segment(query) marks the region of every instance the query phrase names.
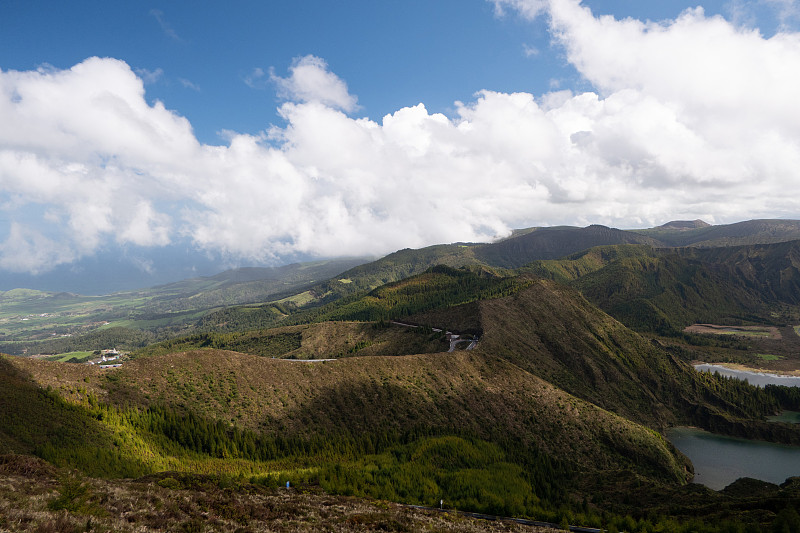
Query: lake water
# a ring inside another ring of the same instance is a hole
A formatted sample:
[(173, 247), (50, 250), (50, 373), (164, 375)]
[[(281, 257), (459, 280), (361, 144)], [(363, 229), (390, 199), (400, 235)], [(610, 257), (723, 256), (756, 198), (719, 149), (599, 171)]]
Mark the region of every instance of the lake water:
[(800, 412), (792, 411), (783, 411), (778, 415), (766, 417), (769, 422), (780, 422), (796, 424), (800, 424)]
[(703, 363), (694, 365), (694, 368), (699, 371), (712, 372), (719, 372), (719, 374), (728, 377), (732, 377), (748, 381), (752, 385), (762, 387), (768, 384), (798, 387), (800, 387), (800, 376), (789, 376), (766, 373), (754, 372), (730, 369), (724, 366)]
[(716, 435), (696, 428), (679, 427), (668, 429), (666, 435), (669, 441), (692, 461), (695, 469), (694, 482), (702, 484), (714, 490), (720, 490), (742, 476), (780, 484), (788, 477), (800, 476), (800, 447), (795, 447)]

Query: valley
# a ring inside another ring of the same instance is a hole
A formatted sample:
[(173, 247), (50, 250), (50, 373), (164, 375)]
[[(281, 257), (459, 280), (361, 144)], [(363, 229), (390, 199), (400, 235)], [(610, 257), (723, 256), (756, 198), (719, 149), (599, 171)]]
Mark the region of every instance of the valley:
[[(270, 523), (303, 530), (308, 510), (326, 499), (352, 498), (342, 511), (313, 519), (367, 529), (414, 530), (421, 526), (449, 530), (436, 518), (399, 510), (393, 502), (434, 507), (443, 499), (454, 509), (620, 531), (769, 531), (796, 512), (800, 477), (761, 483), (745, 479), (712, 491), (693, 482), (693, 463), (664, 436), (671, 428), (691, 426), (722, 435), (800, 447), (800, 424), (768, 419), (782, 412), (800, 411), (800, 387), (754, 387), (741, 380), (694, 370), (696, 361), (784, 373), (800, 370), (800, 239), (800, 226), (791, 221), (758, 221), (725, 227), (678, 224), (636, 232), (599, 227), (530, 229), (497, 243), (443, 245), (420, 250), (402, 250), (379, 260), (354, 266), (336, 262), (286, 268), (287, 279), (263, 280), (264, 272), (233, 272), (135, 293), (93, 298), (22, 291), (3, 292), (5, 325), (28, 317), (17, 329), (7, 327), (0, 360), (0, 463), (9, 465), (5, 483), (23, 483), (13, 473), (27, 460), (42, 481), (35, 490), (47, 503), (25, 501), (28, 509), (57, 506), (59, 476), (71, 470), (79, 487), (113, 487), (116, 495), (153, 487), (162, 508), (180, 491), (190, 490), (193, 499), (226, 497), (237, 515), (207, 503), (220, 529), (264, 526), (244, 500), (277, 498), (296, 509), (296, 518), (276, 514)], [(76, 495), (68, 516), (109, 522), (107, 501)], [(66, 319), (88, 320), (91, 331), (74, 330), (61, 339), (40, 338)], [(78, 363), (112, 348), (124, 354), (113, 369)], [(494, 526), (463, 521), (457, 530), (489, 530)], [(178, 515), (187, 523), (199, 516), (195, 507)], [(301, 492), (280, 492), (287, 481)], [(196, 478), (203, 490), (185, 485)], [(58, 516), (43, 513), (39, 524)]]

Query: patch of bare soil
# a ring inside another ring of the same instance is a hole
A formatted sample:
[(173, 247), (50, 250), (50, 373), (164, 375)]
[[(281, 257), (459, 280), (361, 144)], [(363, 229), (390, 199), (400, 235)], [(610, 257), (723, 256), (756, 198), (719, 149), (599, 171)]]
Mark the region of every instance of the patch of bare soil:
[(750, 338), (767, 338), (776, 340), (780, 340), (782, 337), (778, 327), (772, 326), (730, 326), (710, 324), (694, 324), (684, 329), (686, 333), (705, 334), (730, 335), (735, 335)]
[(742, 340), (747, 350), (692, 346), (693, 350), (699, 352), (697, 359), (709, 363), (725, 363), (732, 368), (744, 370), (763, 371), (795, 375), (800, 371), (800, 337), (792, 326), (728, 326), (709, 324), (695, 324), (686, 328), (684, 332), (718, 335), (730, 335)]

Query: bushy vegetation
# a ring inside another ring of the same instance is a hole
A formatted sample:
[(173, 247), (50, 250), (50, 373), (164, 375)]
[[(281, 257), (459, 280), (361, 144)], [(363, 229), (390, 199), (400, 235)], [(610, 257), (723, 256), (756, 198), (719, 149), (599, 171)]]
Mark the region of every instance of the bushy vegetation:
[(488, 298), (504, 297), (523, 289), (533, 281), (526, 276), (501, 276), (494, 272), (481, 269), (454, 268), (442, 265), (426, 269), (424, 273), (379, 287), (373, 290), (356, 292), (331, 302), (308, 305), (301, 308), (291, 304), (270, 304), (258, 307), (242, 307), (225, 309), (205, 317), (199, 325), (200, 329), (216, 332), (245, 331), (275, 327), (326, 321), (383, 321), (399, 319), (433, 309), (440, 309)]
[(152, 333), (140, 330), (118, 327), (99, 329), (86, 334), (72, 337), (61, 337), (45, 341), (12, 342), (0, 343), (0, 352), (15, 355), (20, 355), (24, 353), (59, 354), (80, 351), (92, 351), (117, 347), (122, 350), (130, 350), (143, 347), (156, 340), (156, 336)]
[[(64, 429), (54, 435), (47, 434), (48, 429), (34, 428), (30, 440), (42, 442), (33, 447), (32, 452), (57, 466), (76, 468), (93, 477), (137, 477), (163, 470), (179, 470), (241, 476), (273, 483), (280, 479), (292, 478), (292, 483), (313, 482), (334, 493), (433, 505), (438, 499), (446, 498), (450, 507), (506, 514), (525, 515), (550, 510), (565, 497), (567, 470), (533, 448), (510, 440), (492, 443), (467, 435), (449, 435), (433, 428), (408, 431), (339, 432), (302, 436), (258, 434), (218, 420), (207, 419), (190, 412), (182, 413), (162, 405), (142, 409), (113, 407), (100, 401), (90, 392), (85, 395), (82, 405), (69, 404), (53, 393), (42, 392), (42, 399), (51, 402)], [(70, 484), (56, 505), (72, 505), (78, 485)], [(95, 426), (94, 432), (73, 431), (86, 425)]]
[[(329, 282), (304, 287), (303, 296), (265, 304), (224, 309), (202, 319), (192, 334), (156, 344), (119, 327), (99, 330), (94, 337), (58, 340), (63, 351), (149, 344), (124, 368), (104, 374), (40, 370), (53, 389), (42, 389), (20, 369), (0, 359), (0, 452), (32, 453), (54, 464), (100, 478), (135, 477), (166, 471), (215, 475), (272, 487), (286, 481), (316, 485), (334, 493), (428, 505), (444, 501), (448, 507), (629, 531), (737, 531), (795, 527), (794, 486), (771, 489), (770, 496), (748, 495), (749, 499), (679, 487), (688, 465), (655, 429), (686, 422), (725, 434), (800, 444), (799, 428), (765, 422), (764, 415), (800, 408), (800, 392), (774, 387), (759, 389), (719, 375), (695, 373), (685, 362), (689, 347), (664, 350), (663, 339), (649, 341), (598, 310), (593, 302), (630, 327), (685, 342), (733, 350), (743, 342), (684, 335), (683, 326), (696, 320), (787, 321), (800, 301), (795, 244), (727, 250), (664, 251), (644, 245), (614, 245), (582, 252), (560, 261), (539, 261), (516, 275), (482, 266), (462, 267), (463, 262), (495, 261), (511, 266), (515, 247), (523, 241), (512, 241), (487, 254), (473, 246), (446, 246), (421, 255), (403, 250), (377, 265), (359, 267)], [(354, 358), (314, 364), (267, 359), (292, 355), (334, 356), (407, 354), (396, 346), (407, 342), (417, 353), (441, 351), (441, 338), (429, 326), (453, 328), (465, 324), (463, 331), (482, 336), (477, 351), (398, 358)], [(52, 508), (84, 513), (90, 503), (82, 483), (65, 480)], [(159, 478), (159, 487), (179, 490), (184, 486), (178, 475)], [(395, 318), (424, 325), (415, 329), (388, 325)], [(595, 227), (590, 233), (626, 241), (616, 233)], [(637, 507), (630, 494), (654, 499)], [(698, 522), (714, 512), (714, 523)], [(451, 266), (427, 264), (439, 258)], [(524, 241), (535, 248), (538, 236)], [(222, 349), (262, 356), (235, 355)]]
[(262, 329), (255, 332), (201, 333), (177, 338), (150, 345), (135, 352), (134, 357), (162, 355), (175, 352), (206, 348), (215, 349), (224, 349), (268, 357), (277, 357), (301, 347), (301, 336), (299, 332), (289, 333), (265, 334)]
[[(315, 313), (314, 320), (348, 320), (377, 321), (402, 318), (432, 309), (449, 307), (483, 299), (504, 297), (521, 290), (531, 283), (530, 280), (517, 277), (499, 277), (489, 274), (482, 275), (468, 270), (456, 269), (441, 265), (431, 268), (423, 274), (379, 287), (356, 301), (321, 309)], [(307, 320), (308, 316), (304, 316), (299, 320)]]

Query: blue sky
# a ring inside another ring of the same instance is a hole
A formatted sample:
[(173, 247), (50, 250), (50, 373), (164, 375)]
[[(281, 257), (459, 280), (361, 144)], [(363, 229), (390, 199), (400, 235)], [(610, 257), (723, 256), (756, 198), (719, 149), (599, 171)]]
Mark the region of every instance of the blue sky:
[[(481, 89), (548, 91), (549, 74), (561, 71), (564, 62), (548, 53), (534, 60), (525, 56), (525, 45), (547, 48), (546, 27), (510, 17), (496, 18), (493, 4), (481, 1), (448, 0), (420, 1), (288, 2), (237, 2), (233, 8), (220, 9), (218, 2), (151, 4), (140, 2), (106, 2), (100, 10), (95, 3), (52, 4), (43, 9), (37, 2), (6, 2), (0, 25), (0, 63), (3, 69), (29, 70), (47, 64), (66, 69), (92, 56), (112, 57), (124, 60), (135, 70), (154, 75), (147, 85), (147, 100), (159, 99), (191, 120), (200, 141), (217, 144), (220, 129), (255, 134), (277, 120), (277, 98), (267, 72), (272, 68), (283, 76), (294, 58), (310, 54), (323, 58), (358, 96), (362, 114), (376, 119), (403, 107), (423, 102), (433, 111), (449, 112), (455, 100), (466, 100)], [(261, 69), (267, 76), (254, 80), (254, 69)]]
[[(455, 100), (468, 101), (480, 90), (542, 94), (551, 90), (553, 80), (565, 88), (590, 88), (564, 59), (558, 47), (552, 47), (544, 18), (530, 22), (512, 14), (496, 17), (494, 4), (480, 0), (299, 1), (291, 2), (242, 1), (222, 7), (218, 1), (152, 3), (111, 0), (107, 2), (45, 2), (10, 0), (0, 7), (0, 69), (29, 70), (45, 65), (67, 69), (91, 56), (120, 58), (146, 79), (147, 101), (159, 100), (191, 121), (200, 142), (219, 143), (221, 129), (255, 134), (278, 120), (275, 90), (268, 77), (269, 68), (283, 76), (294, 58), (311, 54), (325, 59), (332, 71), (345, 80), (361, 106), (358, 114), (378, 120), (387, 113), (423, 102), (430, 111), (451, 114)], [(656, 20), (675, 17), (694, 3), (670, 0), (656, 2), (595, 0), (585, 3), (597, 13)], [(731, 13), (725, 2), (702, 3), (708, 14)], [(248, 86), (255, 69), (261, 69), (267, 75)]]
[(51, 288), (62, 275), (89, 278), (112, 257), (120, 272), (117, 288), (160, 282), (238, 265), (274, 264), (337, 255), (381, 255), (399, 248), (501, 237), (515, 227), (599, 223), (622, 228), (649, 227), (674, 219), (701, 218), (716, 224), (751, 218), (799, 218), (800, 204), (784, 191), (796, 190), (799, 153), (800, 38), (797, 30), (799, 6), (796, 0), (732, 0), (697, 3), (585, 0), (470, 0), (243, 2), (47, 2), (7, 0), (0, 5), (0, 290), (21, 284)]

